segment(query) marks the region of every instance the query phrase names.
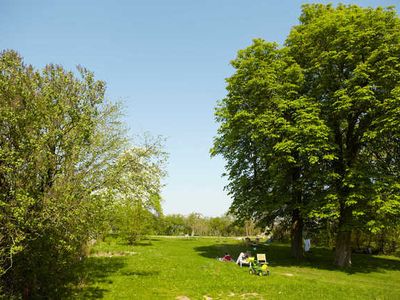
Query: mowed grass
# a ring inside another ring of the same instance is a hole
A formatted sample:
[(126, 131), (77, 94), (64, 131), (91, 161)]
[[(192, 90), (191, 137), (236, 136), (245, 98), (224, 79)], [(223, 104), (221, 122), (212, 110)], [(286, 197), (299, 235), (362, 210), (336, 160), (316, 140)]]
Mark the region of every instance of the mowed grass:
[[(236, 239), (224, 238), (178, 238), (156, 237), (134, 246), (130, 246), (115, 238), (109, 238), (94, 247), (92, 256), (86, 259), (83, 273), (76, 276), (82, 276), (82, 284), (70, 294), (73, 299), (217, 299), (400, 299), (400, 259), (393, 257), (374, 256), (358, 254), (353, 256), (353, 266), (351, 270), (338, 270), (332, 266), (332, 251), (320, 248), (314, 248), (304, 261), (300, 263), (290, 258), (288, 245), (274, 244), (267, 246), (259, 246), (257, 250), (250, 249)], [(227, 252), (236, 258), (240, 251), (250, 250), (254, 253), (266, 253), (270, 264), (271, 276), (258, 276), (249, 274), (247, 266), (242, 268), (233, 263), (220, 262), (215, 258)]]

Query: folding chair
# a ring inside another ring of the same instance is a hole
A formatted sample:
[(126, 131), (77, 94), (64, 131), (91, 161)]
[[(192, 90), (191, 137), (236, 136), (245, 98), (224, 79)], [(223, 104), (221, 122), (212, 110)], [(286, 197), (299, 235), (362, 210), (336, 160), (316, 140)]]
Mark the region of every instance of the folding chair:
[(266, 254), (258, 254), (256, 255), (257, 259), (257, 263), (260, 265), (267, 264), (266, 258)]

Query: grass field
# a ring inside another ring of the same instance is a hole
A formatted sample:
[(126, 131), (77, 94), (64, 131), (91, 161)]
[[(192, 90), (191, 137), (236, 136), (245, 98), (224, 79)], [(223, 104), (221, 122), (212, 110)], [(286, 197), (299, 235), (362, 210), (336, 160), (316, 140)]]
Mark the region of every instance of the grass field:
[(353, 255), (353, 269), (345, 271), (332, 267), (332, 251), (315, 247), (303, 262), (299, 263), (289, 258), (289, 245), (275, 244), (260, 247), (254, 252), (266, 253), (270, 264), (271, 276), (261, 277), (249, 274), (246, 267), (241, 268), (233, 263), (220, 262), (215, 258), (228, 252), (235, 257), (242, 251), (247, 250), (245, 245), (235, 239), (223, 238), (171, 238), (155, 237), (136, 246), (129, 246), (112, 237), (96, 245), (91, 256), (85, 262), (81, 285), (70, 295), (74, 299), (193, 299), (395, 299), (400, 299), (400, 262), (399, 258), (364, 255)]

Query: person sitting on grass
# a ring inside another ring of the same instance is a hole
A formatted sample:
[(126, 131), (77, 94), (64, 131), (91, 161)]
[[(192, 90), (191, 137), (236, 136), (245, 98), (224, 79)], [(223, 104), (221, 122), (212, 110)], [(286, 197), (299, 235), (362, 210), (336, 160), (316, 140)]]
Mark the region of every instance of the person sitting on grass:
[(232, 257), (227, 253), (225, 253), (225, 254), (222, 258), (218, 258), (220, 261), (231, 262), (233, 261)]
[(248, 265), (249, 265), (248, 259), (250, 256), (250, 254), (246, 252), (246, 253), (241, 252), (239, 255), (238, 260), (237, 258), (236, 264), (240, 265), (241, 268), (243, 264)]

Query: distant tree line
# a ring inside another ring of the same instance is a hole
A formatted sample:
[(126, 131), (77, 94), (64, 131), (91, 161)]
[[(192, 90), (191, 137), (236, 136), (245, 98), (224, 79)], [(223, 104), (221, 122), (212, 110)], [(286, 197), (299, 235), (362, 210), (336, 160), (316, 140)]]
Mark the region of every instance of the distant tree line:
[(254, 236), (263, 233), (263, 229), (259, 228), (252, 222), (246, 222), (243, 224), (238, 223), (234, 217), (229, 215), (225, 215), (218, 217), (206, 217), (198, 213), (192, 213), (187, 216), (176, 214), (167, 215), (161, 218), (158, 226), (156, 229), (156, 233), (160, 235), (183, 236), (183, 235), (192, 236)]
[[(155, 214), (148, 211), (143, 215), (139, 216), (135, 215), (128, 218), (124, 217), (127, 212), (120, 212), (125, 209), (121, 206), (121, 211), (113, 211), (113, 215), (108, 222), (108, 231), (101, 237), (105, 237), (108, 234), (115, 234), (122, 238), (127, 242), (134, 245), (138, 241), (145, 239), (152, 235), (177, 236), (195, 237), (204, 236), (244, 237), (261, 235), (265, 233), (265, 228), (261, 228), (251, 221), (240, 222), (234, 217), (226, 214), (218, 217), (208, 217), (198, 213), (191, 213), (187, 215), (175, 214), (164, 215), (159, 213)], [(131, 222), (132, 225), (125, 224), (124, 222)]]

